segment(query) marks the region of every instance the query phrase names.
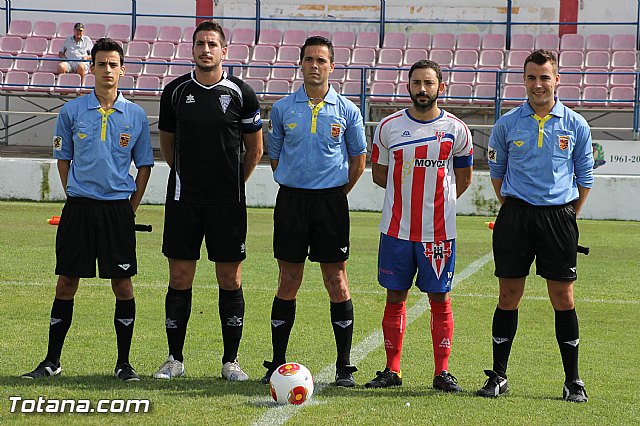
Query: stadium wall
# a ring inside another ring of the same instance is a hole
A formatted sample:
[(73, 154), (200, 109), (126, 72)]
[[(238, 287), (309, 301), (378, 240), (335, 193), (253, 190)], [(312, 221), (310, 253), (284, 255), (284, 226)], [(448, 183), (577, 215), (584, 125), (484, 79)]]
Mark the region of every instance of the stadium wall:
[[(0, 199), (17, 199), (39, 201), (59, 201), (65, 198), (59, 179), (55, 160), (47, 159), (13, 159), (0, 159)], [(588, 219), (640, 220), (640, 203), (629, 194), (640, 194), (640, 176), (624, 176), (596, 175), (594, 185), (580, 217)], [(478, 170), (474, 174), (472, 186), (459, 200), (458, 211), (464, 215), (496, 215), (498, 208), (498, 203), (494, 195), (488, 172)], [(247, 204), (252, 207), (273, 207), (278, 187), (273, 180), (270, 166), (259, 165), (247, 184)], [(373, 184), (370, 169), (366, 169), (362, 177), (349, 195), (350, 208), (354, 210), (381, 211), (385, 190)], [(146, 204), (163, 204), (166, 196), (166, 185), (169, 169), (165, 162), (158, 162), (154, 168), (144, 197), (142, 202)]]

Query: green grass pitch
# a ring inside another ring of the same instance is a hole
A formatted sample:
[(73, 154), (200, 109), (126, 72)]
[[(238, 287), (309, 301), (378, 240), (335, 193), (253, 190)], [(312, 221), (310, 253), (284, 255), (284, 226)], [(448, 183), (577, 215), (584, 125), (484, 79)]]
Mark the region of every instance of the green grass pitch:
[[(272, 255), (272, 209), (249, 209), (248, 258), (242, 267), (246, 309), (244, 335), (240, 350), (240, 362), (252, 380), (244, 383), (228, 383), (220, 378), (222, 346), (217, 307), (217, 292), (213, 264), (201, 259), (194, 283), (193, 307), (185, 348), (186, 378), (158, 382), (150, 377), (165, 358), (164, 300), (168, 279), (167, 263), (161, 252), (163, 206), (140, 206), (136, 221), (154, 225), (153, 233), (138, 233), (139, 274), (133, 278), (138, 309), (130, 361), (143, 378), (139, 383), (121, 384), (112, 375), (116, 354), (113, 320), (114, 299), (107, 280), (83, 279), (76, 297), (73, 322), (62, 355), (62, 375), (32, 383), (16, 377), (34, 368), (46, 353), (49, 315), (55, 287), (55, 227), (46, 224), (46, 219), (61, 212), (62, 203), (0, 202), (0, 360), (0, 424), (140, 424), (161, 425), (330, 424), (553, 425), (562, 424), (623, 425), (640, 423), (638, 380), (640, 369), (640, 297), (639, 284), (640, 222), (580, 221), (581, 244), (591, 246), (591, 255), (579, 257), (575, 297), (581, 329), (580, 369), (590, 400), (585, 404), (571, 404), (561, 401), (563, 374), (553, 326), (553, 313), (542, 278), (530, 276), (520, 312), (519, 326), (509, 366), (510, 395), (491, 401), (473, 396), (486, 379), (481, 370), (491, 367), (490, 323), (498, 296), (491, 255), (491, 232), (484, 225), (485, 217), (459, 217), (456, 277), (453, 299), (455, 330), (450, 368), (465, 392), (448, 396), (431, 390), (433, 363), (428, 311), (422, 294), (412, 290), (408, 305), (412, 321), (406, 330), (402, 363), (404, 384), (401, 388), (371, 390), (361, 386), (384, 367), (385, 358), (379, 330), (386, 295), (376, 280), (379, 213), (352, 212), (351, 254), (348, 271), (356, 317), (353, 357), (357, 362), (356, 389), (338, 389), (326, 385), (332, 378), (335, 347), (329, 319), (329, 303), (317, 265), (307, 263), (303, 285), (299, 294), (297, 316), (288, 352), (289, 360), (304, 363), (315, 376), (318, 391), (310, 403), (298, 408), (274, 408), (267, 387), (257, 382), (264, 373), (262, 361), (271, 357), (269, 315), (277, 281), (277, 267)], [(10, 397), (29, 399), (149, 399), (150, 412), (133, 414), (12, 414)]]

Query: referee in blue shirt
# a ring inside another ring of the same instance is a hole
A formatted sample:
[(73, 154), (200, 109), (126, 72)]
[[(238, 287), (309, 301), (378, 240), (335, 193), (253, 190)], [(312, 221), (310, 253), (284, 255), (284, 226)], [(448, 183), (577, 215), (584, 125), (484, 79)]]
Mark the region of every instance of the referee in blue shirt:
[(363, 120), (358, 108), (349, 100), (336, 93), (329, 83), (329, 74), (334, 70), (334, 54), (332, 42), (322, 37), (309, 37), (302, 47), (300, 56), (304, 85), (296, 92), (276, 102), (271, 110), (268, 143), (268, 150), (275, 181), (280, 185), (274, 213), (274, 255), (278, 261), (279, 269), (278, 290), (273, 302), (271, 315), (273, 355), (272, 362), (265, 361), (267, 372), (262, 381), (267, 384), (272, 372), (285, 361), (289, 336), (295, 319), (296, 295), (301, 286), (306, 258), (320, 263), (324, 284), (329, 294), (331, 318), (337, 349), (336, 372), (336, 386), (351, 387), (355, 385), (352, 373), (357, 369), (349, 363), (353, 328), (353, 308), (348, 287), (346, 264), (349, 254), (349, 213), (347, 195), (363, 172), (366, 158), (366, 143)]
[[(80, 278), (95, 278), (97, 257), (100, 278), (109, 278), (116, 298), (114, 324), (117, 338), (118, 356), (114, 372), (117, 378), (124, 381), (138, 381), (139, 377), (129, 362), (129, 354), (135, 318), (135, 304), (131, 277), (137, 273), (134, 221), (135, 212), (145, 191), (154, 161), (146, 112), (141, 107), (125, 99), (118, 90), (119, 79), (125, 72), (123, 49), (119, 44), (107, 37), (96, 42), (91, 51), (91, 71), (95, 76), (95, 89), (91, 93), (68, 102), (62, 107), (56, 125), (53, 140), (53, 154), (56, 159), (61, 182), (67, 197), (61, 216), (56, 239), (56, 273), (58, 277), (55, 297), (51, 312), (48, 351), (45, 359), (31, 372), (24, 374), (22, 378), (31, 379), (56, 375), (61, 372), (60, 357), (65, 337), (71, 324), (74, 301)], [(129, 173), (132, 160), (138, 170), (135, 180)]]
[(576, 263), (578, 236), (576, 217), (583, 206), (593, 182), (593, 161), (590, 129), (585, 119), (562, 104), (555, 95), (559, 80), (557, 59), (553, 53), (545, 50), (536, 50), (524, 62), (524, 81), (527, 91), (528, 100), (499, 119), (496, 123), (490, 136), (488, 154), (492, 183), (497, 196), (502, 205), (494, 226), (493, 245), (495, 273), (499, 280), (500, 293), (492, 324), (493, 350), (493, 370), (484, 370), (488, 377), (484, 386), (476, 394), (486, 397), (496, 397), (509, 391), (506, 370), (512, 343), (517, 330), (518, 308), (524, 292), (526, 276), (535, 257), (537, 274), (546, 279), (549, 296), (555, 312), (555, 329), (565, 373), (563, 400), (575, 402), (587, 402), (587, 395), (578, 374), (578, 354), (579, 332), (573, 297), (573, 284), (576, 279)]

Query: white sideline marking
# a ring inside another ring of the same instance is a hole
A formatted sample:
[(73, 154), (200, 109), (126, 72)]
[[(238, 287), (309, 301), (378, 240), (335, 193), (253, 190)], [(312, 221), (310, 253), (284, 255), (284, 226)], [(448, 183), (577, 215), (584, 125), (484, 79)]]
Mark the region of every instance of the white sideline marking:
[[(253, 423), (253, 425), (282, 425), (297, 414), (302, 409), (306, 406), (311, 406), (314, 399), (311, 399), (310, 403), (303, 405), (296, 406), (292, 405), (281, 406), (269, 409), (266, 413)], [(381, 329), (375, 330), (352, 349), (351, 355), (351, 359), (354, 364), (361, 362), (364, 358), (378, 347), (382, 345), (383, 339), (383, 334)], [(489, 253), (469, 264), (461, 273), (455, 275), (452, 288), (457, 286), (467, 278), (481, 269), (488, 261), (492, 259), (492, 253)], [(335, 364), (330, 364), (323, 368), (319, 374), (315, 376), (316, 387), (315, 385), (314, 395), (319, 393), (334, 380), (335, 368)], [(427, 293), (422, 293), (418, 300), (407, 312), (407, 326), (426, 312), (429, 308), (429, 303)]]

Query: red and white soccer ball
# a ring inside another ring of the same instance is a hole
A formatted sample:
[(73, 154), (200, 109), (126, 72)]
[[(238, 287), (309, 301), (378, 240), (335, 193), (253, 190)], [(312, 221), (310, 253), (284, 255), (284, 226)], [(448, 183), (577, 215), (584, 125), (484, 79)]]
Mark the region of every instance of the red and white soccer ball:
[(270, 387), (271, 395), (276, 402), (280, 404), (290, 404), (299, 405), (311, 398), (314, 390), (314, 385), (313, 378), (310, 372), (303, 364), (293, 363), (286, 363), (278, 367), (273, 373), (270, 379)]

